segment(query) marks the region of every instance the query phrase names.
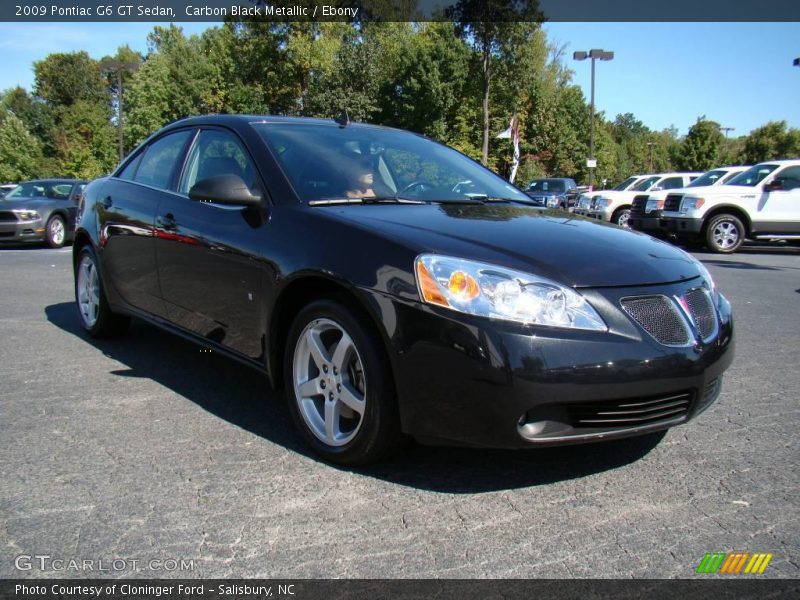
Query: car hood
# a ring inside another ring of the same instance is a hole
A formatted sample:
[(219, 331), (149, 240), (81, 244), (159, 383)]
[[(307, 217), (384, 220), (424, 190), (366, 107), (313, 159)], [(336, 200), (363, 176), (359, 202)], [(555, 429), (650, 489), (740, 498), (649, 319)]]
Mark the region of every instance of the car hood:
[(737, 196), (748, 195), (753, 196), (761, 193), (760, 186), (717, 185), (698, 188), (691, 188), (684, 191), (684, 193), (702, 197), (709, 196), (728, 196), (732, 195)]
[(556, 211), (542, 211), (509, 204), (429, 204), (425, 205), (359, 205), (318, 207), (333, 217), (402, 243), (419, 252), (433, 252), (491, 263), (534, 273), (574, 287), (606, 287), (647, 285), (692, 279), (700, 275), (695, 262), (686, 252), (646, 235)]
[(530, 190), (526, 190), (525, 194), (526, 193), (530, 195), (543, 196), (548, 196), (563, 195), (567, 192), (550, 191), (552, 190), (544, 191)]
[(31, 198), (19, 197), (12, 200), (6, 199), (0, 199), (0, 209), (5, 210), (12, 210), (16, 209), (27, 210), (35, 210), (40, 207), (52, 203), (52, 200), (45, 198)]

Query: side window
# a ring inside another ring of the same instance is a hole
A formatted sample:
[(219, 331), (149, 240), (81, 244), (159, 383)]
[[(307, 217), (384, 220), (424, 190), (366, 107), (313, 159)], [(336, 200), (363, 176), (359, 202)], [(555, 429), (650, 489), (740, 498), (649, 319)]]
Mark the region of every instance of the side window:
[(253, 192), (258, 192), (257, 176), (253, 163), (239, 141), (233, 134), (219, 130), (202, 130), (190, 152), (179, 188), (180, 193), (187, 194), (196, 183), (208, 178), (221, 175), (238, 175)]
[(184, 146), (192, 132), (186, 130), (164, 136), (148, 146), (135, 174), (134, 181), (162, 189), (166, 189), (169, 185), (172, 174), (181, 155)]
[(141, 151), (129, 162), (118, 176), (121, 179), (129, 181), (133, 181), (136, 170), (145, 152)]
[(683, 187), (683, 177), (670, 177), (663, 180), (659, 185), (664, 190), (674, 189), (678, 188)]
[(785, 191), (794, 190), (800, 188), (800, 166), (790, 166), (778, 173), (775, 179), (783, 181), (783, 190)]

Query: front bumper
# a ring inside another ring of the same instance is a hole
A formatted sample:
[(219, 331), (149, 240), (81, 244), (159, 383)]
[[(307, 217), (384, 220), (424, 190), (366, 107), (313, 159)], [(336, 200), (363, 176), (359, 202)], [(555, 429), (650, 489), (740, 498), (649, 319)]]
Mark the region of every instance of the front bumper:
[[(668, 295), (687, 289), (685, 284), (661, 287), (656, 293), (652, 287), (582, 291), (609, 325), (609, 332), (587, 332), (530, 327), (474, 317), (374, 293), (374, 306), (382, 315), (383, 323), (392, 324), (387, 333), (400, 406), (403, 430), (423, 443), (513, 448), (579, 443), (638, 435), (687, 422), (709, 407), (719, 394), (721, 375), (732, 362), (734, 353), (733, 326), (730, 313), (720, 315), (719, 333), (711, 342), (695, 347), (677, 348), (660, 345), (620, 310), (618, 301), (625, 296), (661, 293)], [(599, 425), (578, 417), (592, 411), (602, 414), (604, 406), (642, 403), (671, 404), (675, 395), (682, 395), (686, 411), (649, 422)]]
[(604, 210), (599, 211), (595, 210), (587, 211), (586, 214), (587, 217), (592, 218), (599, 220), (610, 222), (611, 218), (611, 212)]
[(665, 217), (662, 219), (666, 231), (678, 235), (699, 235), (702, 231), (703, 222), (702, 219), (694, 218), (670, 217)]
[(41, 218), (36, 220), (20, 221), (0, 221), (0, 243), (14, 243), (39, 242), (45, 239), (45, 230)]
[(661, 218), (658, 216), (632, 216), (628, 220), (629, 227), (638, 231), (649, 232), (661, 232), (666, 230)]

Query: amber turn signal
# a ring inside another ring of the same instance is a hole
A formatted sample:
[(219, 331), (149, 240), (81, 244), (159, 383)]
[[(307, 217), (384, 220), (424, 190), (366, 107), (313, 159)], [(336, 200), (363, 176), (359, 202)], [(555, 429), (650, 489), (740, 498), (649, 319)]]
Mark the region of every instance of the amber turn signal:
[(443, 306), (448, 307), (449, 303), (441, 292), (438, 285), (421, 261), (417, 261), (417, 274), (421, 293), (424, 301)]

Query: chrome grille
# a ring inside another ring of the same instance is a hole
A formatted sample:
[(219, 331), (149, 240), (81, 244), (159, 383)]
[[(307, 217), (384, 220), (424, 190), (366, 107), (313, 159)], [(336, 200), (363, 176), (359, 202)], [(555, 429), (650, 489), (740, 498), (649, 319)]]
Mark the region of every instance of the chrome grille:
[(650, 196), (646, 194), (635, 196), (632, 202), (631, 212), (631, 216), (643, 216), (645, 213), (646, 204), (649, 197)]
[(712, 302), (708, 292), (703, 288), (696, 288), (687, 292), (684, 297), (693, 321), (703, 340), (710, 338), (716, 333), (717, 327), (716, 317)]
[(669, 211), (675, 212), (679, 211), (681, 201), (683, 194), (668, 194), (665, 199), (664, 210)]
[(690, 343), (691, 337), (684, 318), (679, 313), (674, 303), (666, 297), (661, 295), (626, 298), (622, 298), (621, 304), (626, 313), (632, 318), (649, 334), (660, 343), (669, 346), (684, 346)]
[(659, 397), (651, 397), (620, 400), (579, 403), (567, 405), (571, 422), (574, 427), (632, 427), (656, 423), (663, 420), (671, 420), (688, 415), (693, 396), (692, 392), (686, 391)]

